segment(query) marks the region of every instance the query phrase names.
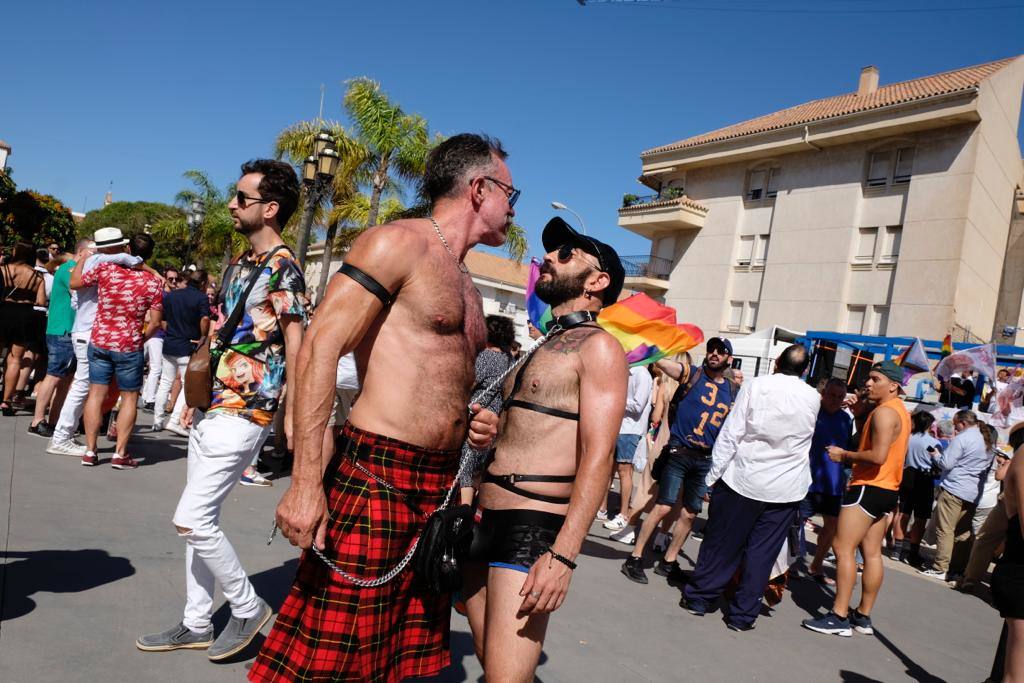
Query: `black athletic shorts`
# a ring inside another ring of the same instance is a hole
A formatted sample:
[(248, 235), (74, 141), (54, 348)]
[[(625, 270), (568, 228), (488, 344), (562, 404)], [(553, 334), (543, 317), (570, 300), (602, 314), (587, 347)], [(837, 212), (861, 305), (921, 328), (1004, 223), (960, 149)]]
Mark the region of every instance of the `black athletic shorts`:
[(475, 526), (469, 561), (486, 562), (492, 567), (507, 568), (527, 573), (534, 562), (549, 549), (554, 542), (565, 520), (565, 516), (541, 511), (519, 509), (497, 510), (484, 509), (479, 523)]
[(839, 516), (842, 500), (842, 496), (838, 495), (830, 495), (818, 492), (809, 492), (805, 502), (805, 511), (809, 511), (813, 514), (821, 514), (822, 516), (837, 517)]
[(930, 472), (908, 467), (903, 470), (903, 476), (899, 491), (899, 511), (905, 515), (912, 515), (918, 520), (926, 520), (930, 517), (935, 497), (935, 476)]
[(842, 507), (858, 506), (873, 519), (878, 519), (896, 509), (898, 501), (898, 491), (890, 490), (868, 485), (857, 485), (849, 488), (843, 500)]
[(1004, 562), (997, 565), (992, 574), (991, 585), (991, 591), (993, 603), (1003, 618), (1024, 619), (1024, 564)]

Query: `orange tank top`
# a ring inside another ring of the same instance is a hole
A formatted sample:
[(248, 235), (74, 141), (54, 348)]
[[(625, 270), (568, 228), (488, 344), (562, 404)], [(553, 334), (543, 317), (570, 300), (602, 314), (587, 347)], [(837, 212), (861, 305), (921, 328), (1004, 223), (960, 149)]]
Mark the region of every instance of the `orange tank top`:
[(897, 397), (883, 402), (872, 411), (864, 425), (859, 447), (860, 452), (872, 449), (871, 432), (872, 421), (879, 408), (889, 407), (897, 413), (900, 423), (900, 433), (890, 446), (885, 462), (881, 465), (859, 462), (853, 465), (850, 486), (867, 485), (895, 491), (899, 490), (911, 431), (911, 422), (909, 414), (901, 399)]

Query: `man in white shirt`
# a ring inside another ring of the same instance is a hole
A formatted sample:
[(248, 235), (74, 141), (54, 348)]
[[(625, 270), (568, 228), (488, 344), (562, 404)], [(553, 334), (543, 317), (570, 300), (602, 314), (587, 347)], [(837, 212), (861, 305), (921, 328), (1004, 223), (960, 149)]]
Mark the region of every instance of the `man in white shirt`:
[(632, 367), (630, 373), (627, 390), (625, 414), (620, 426), (615, 452), (616, 470), (619, 476), (620, 486), (620, 511), (615, 517), (604, 523), (604, 528), (614, 531), (620, 531), (626, 527), (633, 485), (634, 458), (639, 444), (647, 429), (650, 412), (653, 387), (653, 379), (648, 367)]
[(752, 630), (773, 565), (797, 517), (798, 507), (812, 481), (808, 455), (820, 405), (820, 394), (800, 378), (810, 361), (805, 347), (792, 344), (777, 358), (775, 373), (744, 383), (715, 443), (707, 484), (714, 484), (704, 538), (691, 582), (686, 585), (680, 606), (697, 616), (704, 616), (742, 565), (740, 584), (733, 599), (727, 626), (734, 631)]

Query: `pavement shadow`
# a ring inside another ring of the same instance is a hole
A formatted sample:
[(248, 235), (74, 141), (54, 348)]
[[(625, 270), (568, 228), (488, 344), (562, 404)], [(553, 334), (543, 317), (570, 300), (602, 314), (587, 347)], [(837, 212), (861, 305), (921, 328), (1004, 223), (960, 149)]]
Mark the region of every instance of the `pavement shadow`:
[(150, 466), (187, 457), (188, 453), (188, 441), (176, 435), (172, 435), (168, 432), (153, 433), (149, 432), (141, 433), (137, 432), (132, 435), (130, 446), (140, 457), (140, 466)]
[(846, 670), (839, 670), (840, 681), (844, 683), (885, 683), (885, 682), (854, 672)]
[(938, 677), (933, 675), (913, 660), (901, 650), (890, 640), (876, 628), (874, 631), (875, 638), (885, 647), (897, 657), (906, 668), (906, 675), (919, 683), (946, 683), (944, 679)]
[(787, 589), (795, 605), (804, 610), (810, 616), (815, 617), (820, 615), (823, 611), (831, 608), (835, 598), (834, 591), (827, 587), (803, 575), (798, 578), (793, 576), (787, 585)]
[(19, 552), (11, 551), (4, 553), (4, 563), (0, 570), (0, 622), (24, 616), (34, 610), (36, 603), (30, 596), (39, 592), (63, 593), (82, 592), (132, 576), (136, 570), (127, 558), (112, 556), (105, 550), (93, 549), (75, 550), (46, 550)]
[(620, 550), (592, 540), (585, 538), (581, 547), (580, 554), (601, 559), (623, 560), (630, 555), (631, 551), (629, 547), (625, 546)]
[[(464, 662), (468, 658), (472, 660), (476, 658), (472, 636), (469, 632), (452, 630), (450, 637), (451, 664), (436, 676), (427, 678), (418, 678), (414, 680), (424, 683), (459, 683), (469, 680), (469, 673)], [(538, 667), (544, 664), (549, 658), (543, 650), (538, 661)], [(484, 678), (481, 674), (476, 680), (480, 683), (484, 683)], [(539, 677), (534, 678), (535, 683), (543, 683)]]

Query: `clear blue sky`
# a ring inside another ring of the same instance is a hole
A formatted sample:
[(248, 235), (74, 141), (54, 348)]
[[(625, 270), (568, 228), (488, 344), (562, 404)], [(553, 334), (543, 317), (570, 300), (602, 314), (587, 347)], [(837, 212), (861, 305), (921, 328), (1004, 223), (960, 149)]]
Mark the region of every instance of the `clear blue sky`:
[(553, 213), (548, 202), (558, 199), (583, 214), (591, 233), (614, 244), (623, 255), (648, 253), (648, 241), (616, 227), (616, 211), (624, 192), (641, 193), (639, 151), (809, 100), (853, 90), (862, 65), (877, 64), (883, 84), (1024, 53), (1024, 1), (974, 0), (973, 5), (1014, 5), (1008, 9), (955, 12), (891, 12), (926, 7), (966, 7), (971, 0), (914, 1), (680, 0), (675, 2), (578, 5), (575, 0), (472, 0), (420, 2), (393, 0), (335, 0), (331, 2), (8, 2), (3, 10), (0, 79), (0, 136), (15, 148), (10, 160), (18, 186), (54, 194), (76, 211), (99, 207), (110, 180), (117, 200), (171, 201), (187, 168), (205, 169), (220, 185), (234, 181), (240, 161), (271, 153), (274, 135), (292, 122), (316, 117), (321, 83), (327, 84), (326, 117), (341, 117), (342, 80), (363, 75), (379, 80), (390, 96), (441, 132), (484, 131), (504, 140), (515, 184), (523, 190), (517, 213), (537, 254), (541, 227)]

